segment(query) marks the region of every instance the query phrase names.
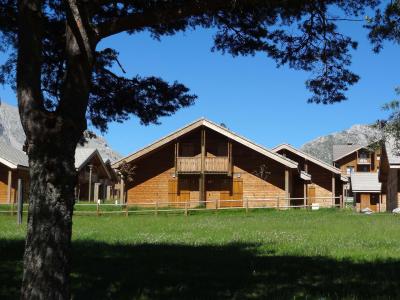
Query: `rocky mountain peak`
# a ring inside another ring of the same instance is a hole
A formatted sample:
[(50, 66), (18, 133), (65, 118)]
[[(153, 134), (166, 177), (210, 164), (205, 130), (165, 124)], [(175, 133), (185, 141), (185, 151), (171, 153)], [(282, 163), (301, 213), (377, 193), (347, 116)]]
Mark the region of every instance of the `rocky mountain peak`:
[[(0, 140), (18, 149), (22, 149), (23, 145), (25, 141), (25, 134), (21, 124), (19, 115), (18, 108), (4, 102), (1, 102), (0, 107)], [(85, 132), (84, 136), (87, 141), (82, 145), (78, 145), (78, 147), (93, 148), (97, 148), (104, 160), (105, 161), (109, 160), (113, 162), (121, 158), (121, 155), (112, 149), (108, 144), (104, 137), (95, 134), (90, 132)]]
[(339, 132), (335, 132), (327, 135), (319, 137), (311, 141), (304, 144), (301, 148), (304, 152), (308, 153), (328, 163), (332, 163), (332, 153), (333, 145), (353, 144), (366, 145), (370, 144), (372, 142), (377, 140), (380, 136), (379, 131), (375, 129), (368, 125), (356, 124), (350, 128)]

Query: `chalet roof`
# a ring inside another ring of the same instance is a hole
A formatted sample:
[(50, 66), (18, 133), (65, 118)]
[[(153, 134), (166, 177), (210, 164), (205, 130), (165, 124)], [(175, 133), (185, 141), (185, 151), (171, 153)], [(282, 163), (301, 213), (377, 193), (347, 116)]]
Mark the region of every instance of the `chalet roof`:
[(281, 150), (286, 150), (291, 152), (297, 155), (326, 169), (336, 174), (341, 174), (341, 170), (335, 167), (304, 152), (296, 148), (289, 144), (281, 144), (272, 149), (273, 152), (278, 152)]
[(333, 145), (333, 161), (336, 161), (364, 147), (365, 146), (354, 144), (346, 144), (344, 145)]
[(94, 148), (76, 148), (75, 155), (75, 167), (76, 169), (80, 169), (95, 155), (96, 149)]
[(400, 154), (397, 150), (396, 152), (394, 142), (393, 140), (387, 140), (385, 144), (386, 152), (389, 164), (392, 166), (396, 165), (400, 165)]
[(193, 130), (203, 126), (221, 134), (230, 139), (235, 141), (256, 151), (290, 168), (295, 169), (297, 168), (297, 163), (292, 161), (261, 146), (231, 131), (226, 128), (206, 119), (202, 118), (193, 122), (178, 130), (172, 133), (167, 136), (160, 139), (152, 144), (137, 151), (119, 160), (113, 164), (113, 168), (118, 168), (123, 161), (128, 162), (133, 161), (154, 150), (176, 139)]
[(82, 169), (94, 156), (98, 156), (102, 166), (104, 169), (107, 175), (111, 178), (111, 176), (108, 169), (105, 164), (98, 150), (94, 148), (76, 148), (75, 153), (75, 167), (78, 171)]
[(0, 142), (0, 162), (4, 164), (12, 169), (17, 169), (18, 167), (27, 168), (29, 164), (28, 163), (28, 158), (26, 154), (26, 153), (21, 150), (15, 148), (10, 145), (3, 142)]
[(378, 173), (362, 172), (356, 172), (351, 174), (351, 183), (352, 191), (355, 192), (380, 192), (381, 190), (381, 184), (378, 179)]

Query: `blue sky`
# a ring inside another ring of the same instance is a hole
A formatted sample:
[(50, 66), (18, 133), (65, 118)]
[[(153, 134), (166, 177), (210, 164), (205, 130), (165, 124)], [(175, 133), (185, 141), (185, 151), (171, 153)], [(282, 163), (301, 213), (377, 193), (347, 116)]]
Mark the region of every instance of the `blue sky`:
[[(124, 155), (136, 150), (200, 117), (204, 117), (219, 123), (223, 122), (232, 130), (262, 145), (269, 147), (285, 142), (298, 146), (319, 136), (348, 128), (352, 125), (370, 123), (385, 116), (380, 109), (382, 104), (395, 98), (394, 88), (400, 84), (399, 79), (400, 62), (396, 57), (400, 46), (387, 44), (383, 52), (377, 55), (373, 53), (361, 23), (350, 22), (342, 25), (344, 31), (359, 41), (358, 50), (354, 53), (352, 69), (361, 76), (361, 81), (347, 92), (349, 100), (338, 104), (328, 105), (306, 104), (309, 96), (304, 83), (309, 77), (307, 73), (291, 70), (285, 67), (277, 69), (274, 62), (262, 54), (252, 57), (233, 57), (210, 51), (212, 44), (212, 31), (200, 30), (163, 38), (161, 42), (151, 39), (147, 33), (131, 36), (123, 34), (106, 39), (99, 47), (115, 47), (120, 53), (120, 61), (130, 77), (138, 74), (142, 76), (156, 75), (170, 81), (176, 80), (185, 84), (199, 97), (195, 105), (180, 111), (171, 117), (161, 118), (161, 125), (142, 126), (136, 117), (122, 124), (111, 124), (108, 132), (105, 136), (112, 148)], [(0, 87), (0, 100), (16, 105), (16, 95), (7, 87)], [(0, 62), (5, 58), (0, 56)]]

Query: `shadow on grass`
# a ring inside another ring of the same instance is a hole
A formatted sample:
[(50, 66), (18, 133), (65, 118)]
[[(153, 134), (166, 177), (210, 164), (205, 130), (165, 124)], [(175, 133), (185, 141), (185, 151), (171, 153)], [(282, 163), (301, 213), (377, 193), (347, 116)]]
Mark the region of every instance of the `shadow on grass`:
[[(243, 244), (234, 244), (217, 247), (206, 246), (158, 245), (113, 245), (89, 242), (74, 242), (74, 251), (72, 273), (74, 299), (229, 299), (274, 298), (284, 299), (303, 298), (397, 298), (400, 294), (400, 261), (394, 261), (370, 263), (357, 263), (314, 257), (274, 256), (272, 252), (269, 256), (260, 256), (256, 254), (257, 245)], [(18, 299), (21, 270), (21, 259), (24, 243), (20, 241), (0, 240), (0, 299)]]

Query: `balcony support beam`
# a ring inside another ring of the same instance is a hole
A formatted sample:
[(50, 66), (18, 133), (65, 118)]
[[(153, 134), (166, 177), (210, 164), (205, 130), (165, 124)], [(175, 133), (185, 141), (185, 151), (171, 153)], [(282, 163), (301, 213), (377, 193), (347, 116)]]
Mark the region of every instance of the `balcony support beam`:
[(175, 152), (174, 156), (175, 155), (174, 159), (175, 169), (175, 176), (179, 175), (178, 174), (178, 164), (179, 148), (179, 141), (176, 141), (175, 144)]
[(206, 194), (205, 187), (205, 167), (206, 147), (206, 134), (205, 129), (203, 126), (201, 129), (201, 167), (199, 187), (200, 198), (200, 202), (203, 203), (206, 201), (206, 197), (205, 192)]
[(228, 176), (232, 176), (233, 170), (233, 165), (232, 161), (233, 163), (232, 154), (232, 143), (230, 139), (228, 142)]

